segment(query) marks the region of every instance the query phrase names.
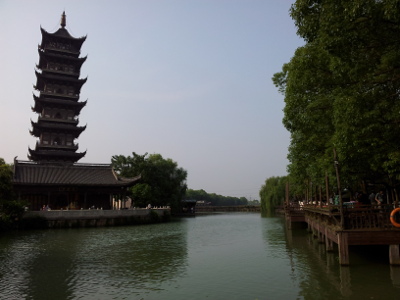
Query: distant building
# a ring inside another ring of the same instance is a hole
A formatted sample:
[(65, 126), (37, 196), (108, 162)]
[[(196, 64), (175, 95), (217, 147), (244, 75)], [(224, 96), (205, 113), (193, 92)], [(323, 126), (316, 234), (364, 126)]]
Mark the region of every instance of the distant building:
[(198, 200), (196, 204), (199, 206), (206, 206), (213, 205), (211, 204), (213, 203), (202, 200)]
[(14, 160), (14, 173), (13, 184), (19, 198), (28, 201), (30, 209), (39, 209), (44, 205), (48, 205), (53, 209), (67, 208), (72, 209), (95, 207), (107, 209), (112, 208), (112, 200), (114, 196), (120, 197), (124, 196), (128, 187), (136, 184), (140, 177), (126, 179), (118, 177), (110, 165), (98, 164), (78, 164), (78, 160), (85, 156), (86, 152), (77, 152), (78, 144), (74, 142), (87, 127), (78, 125), (80, 112), (87, 102), (79, 102), (81, 88), (87, 79), (80, 79), (80, 70), (87, 57), (80, 57), (81, 46), (87, 37), (76, 38), (70, 35), (66, 28), (66, 16), (64, 11), (61, 18), (61, 26), (55, 33), (49, 33), (41, 27), (42, 41), (38, 48), (39, 54), (39, 61), (37, 65), (35, 90), (33, 111), (39, 115), (36, 122), (32, 122), (31, 134), (38, 138), (35, 149), (28, 149), (30, 161)]
[(197, 201), (195, 200), (183, 200), (181, 201), (182, 209), (182, 213), (189, 214), (194, 214), (195, 212), (196, 205)]

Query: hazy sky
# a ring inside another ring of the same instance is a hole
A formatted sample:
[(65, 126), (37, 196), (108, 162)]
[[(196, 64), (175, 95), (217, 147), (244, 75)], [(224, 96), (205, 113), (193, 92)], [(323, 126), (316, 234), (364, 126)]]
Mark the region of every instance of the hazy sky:
[(156, 153), (175, 161), (188, 172), (187, 187), (224, 195), (259, 199), (259, 191), (267, 177), (286, 175), (289, 134), (282, 125), (284, 99), (273, 84), (271, 78), (304, 42), (296, 36), (296, 29), (288, 11), (293, 1), (285, 0), (172, 0), (102, 1), (96, 0), (62, 1), (0, 0), (0, 38), (2, 46), (0, 51), (2, 62), (0, 69), (1, 97), (0, 156), (10, 164), (16, 155), (21, 160), (27, 160), (28, 147), (35, 148), (36, 138), (30, 136), (31, 120), (36, 121), (38, 116), (31, 111), (33, 86), (36, 82), (34, 71), (39, 60), (37, 48), (41, 41), (40, 26), (52, 33), (59, 28), (61, 13), (65, 10), (67, 17), (67, 30), (75, 37), (87, 36), (80, 56), (89, 56), (81, 71), (81, 78), (89, 77), (81, 92), (81, 101), (88, 99), (88, 104), (81, 112), (79, 125), (88, 127), (77, 140), (80, 152), (87, 150), (87, 155), (78, 162), (93, 163), (109, 163), (113, 155)]

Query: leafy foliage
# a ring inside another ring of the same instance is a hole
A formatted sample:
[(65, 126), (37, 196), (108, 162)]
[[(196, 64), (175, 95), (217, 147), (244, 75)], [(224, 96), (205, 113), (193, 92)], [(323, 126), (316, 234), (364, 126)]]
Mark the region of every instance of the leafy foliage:
[(400, 0), (379, 1), (371, 0), (297, 0), (292, 6), (290, 13), (297, 27), (298, 33), (305, 41), (305, 45), (297, 49), (289, 63), (284, 64), (281, 72), (274, 75), (272, 80), (285, 97), (284, 119), (283, 123), (291, 134), (291, 142), (288, 157), (290, 162), (288, 169), (290, 178), (299, 188), (307, 180), (323, 185), (325, 174), (329, 176), (330, 182), (334, 182), (333, 149), (336, 149), (340, 164), (343, 186), (358, 187), (363, 183), (380, 184), (394, 188), (400, 184), (400, 141), (398, 137), (400, 133), (400, 40)]
[(236, 197), (226, 196), (220, 195), (213, 193), (209, 194), (205, 191), (203, 189), (199, 190), (187, 189), (186, 193), (184, 198), (188, 200), (196, 200), (201, 201), (210, 202), (210, 205), (219, 206), (228, 206), (245, 205), (249, 204), (247, 198), (243, 197), (238, 198)]
[(4, 159), (0, 158), (0, 231), (11, 229), (17, 227), (21, 219), (22, 215), (24, 211), (24, 203), (19, 201), (15, 200), (15, 196), (13, 191), (12, 182), (13, 173), (12, 170), (12, 166), (5, 163)]
[(179, 210), (181, 202), (187, 188), (186, 183), (187, 172), (183, 169), (178, 167), (177, 163), (170, 159), (165, 159), (159, 154), (153, 154), (149, 155), (146, 153), (143, 155), (139, 155), (133, 152), (131, 156), (116, 155), (112, 157), (112, 167), (123, 177), (133, 177), (141, 174), (141, 182), (130, 189), (131, 196), (136, 206), (145, 206), (150, 203), (153, 206), (165, 206), (169, 205), (174, 210)]
[(10, 200), (14, 197), (13, 193), (12, 184), (12, 177), (13, 175), (11, 166), (5, 163), (4, 159), (0, 158), (0, 205), (1, 205), (5, 202)]
[(284, 205), (285, 195), (285, 189), (287, 181), (287, 176), (281, 177), (271, 177), (266, 180), (259, 193), (261, 201), (261, 207), (262, 213), (271, 214), (274, 210), (276, 206)]

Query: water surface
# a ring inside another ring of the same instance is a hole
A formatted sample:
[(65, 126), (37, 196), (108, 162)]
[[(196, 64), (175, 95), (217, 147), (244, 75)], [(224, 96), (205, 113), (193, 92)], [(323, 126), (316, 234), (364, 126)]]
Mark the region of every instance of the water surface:
[(215, 300), (234, 299), (400, 299), (400, 268), (388, 266), (388, 249), (368, 247), (350, 248), (350, 267), (339, 267), (337, 252), (326, 253), (324, 245), (319, 244), (305, 229), (286, 230), (282, 218), (263, 218), (257, 213), (229, 213), (198, 216), (162, 224), (122, 227), (34, 231), (19, 232), (0, 237), (0, 299), (139, 299), (148, 300), (211, 299)]

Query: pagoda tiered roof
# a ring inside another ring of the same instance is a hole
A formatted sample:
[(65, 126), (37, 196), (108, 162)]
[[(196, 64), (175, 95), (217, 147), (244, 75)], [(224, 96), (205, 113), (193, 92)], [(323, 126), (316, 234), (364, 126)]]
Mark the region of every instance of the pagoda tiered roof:
[(78, 102), (78, 97), (75, 98), (77, 99), (72, 99), (64, 100), (66, 99), (49, 98), (45, 95), (42, 93), (39, 97), (33, 94), (33, 96), (35, 104), (32, 108), (32, 111), (39, 113), (41, 113), (44, 107), (58, 107), (63, 108), (67, 107), (74, 110), (74, 112), (78, 115), (83, 107), (87, 105), (87, 99), (86, 101)]
[(87, 81), (87, 78), (81, 79), (77, 79), (77, 78), (60, 75), (52, 74), (53, 73), (43, 72), (41, 73), (35, 70), (35, 73), (37, 78), (37, 82), (35, 86), (35, 89), (39, 90), (43, 90), (45, 85), (48, 81), (55, 81), (61, 83), (65, 83), (63, 84), (69, 83), (72, 85), (79, 87), (79, 89), (81, 88), (83, 84)]
[[(82, 65), (86, 60), (88, 56), (82, 57), (73, 57), (58, 53), (52, 53), (46, 52), (39, 48), (38, 50), (39, 56), (39, 63), (35, 66), (39, 69), (43, 69), (43, 70), (47, 69), (47, 61), (65, 61), (74, 65), (78, 67), (79, 71)], [(79, 72), (77, 74), (79, 77)]]
[[(56, 40), (64, 40), (62, 41), (71, 43), (74, 47), (70, 49), (60, 49), (62, 50), (70, 53), (73, 55), (79, 56), (80, 52), (80, 48), (81, 48), (83, 43), (86, 39), (86, 36), (78, 38), (76, 38), (70, 35), (68, 31), (64, 28), (59, 28), (56, 32), (52, 33), (47, 32), (46, 30), (41, 27), (42, 39), (42, 43), (40, 44), (40, 48), (44, 49), (45, 47), (50, 48), (49, 46), (49, 42), (52, 42)], [(54, 50), (58, 50), (58, 48), (54, 47)]]
[(76, 162), (80, 159), (86, 155), (86, 151), (81, 153), (79, 153), (72, 151), (58, 149), (56, 150), (41, 150), (37, 149), (33, 150), (29, 148), (28, 149), (29, 153), (28, 158), (35, 161), (42, 162), (50, 163), (61, 162), (65, 162), (72, 163)]
[(64, 123), (63, 124), (61, 119), (60, 122), (47, 122), (41, 121), (36, 123), (32, 121), (31, 122), (32, 126), (32, 130), (30, 131), (31, 135), (38, 137), (40, 137), (40, 135), (43, 131), (50, 132), (66, 132), (74, 135), (75, 138), (79, 137), (79, 136), (86, 128), (86, 126), (76, 126), (72, 124)]

